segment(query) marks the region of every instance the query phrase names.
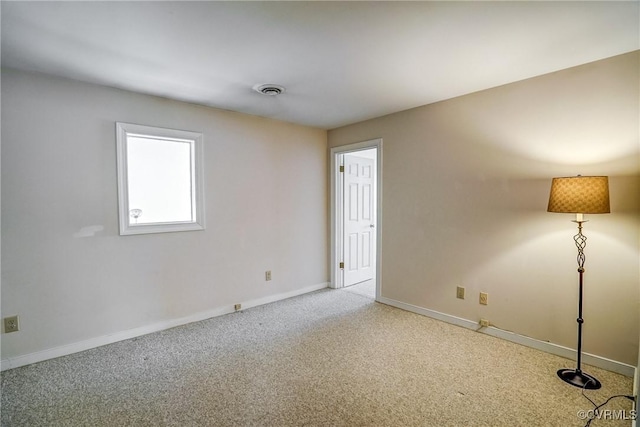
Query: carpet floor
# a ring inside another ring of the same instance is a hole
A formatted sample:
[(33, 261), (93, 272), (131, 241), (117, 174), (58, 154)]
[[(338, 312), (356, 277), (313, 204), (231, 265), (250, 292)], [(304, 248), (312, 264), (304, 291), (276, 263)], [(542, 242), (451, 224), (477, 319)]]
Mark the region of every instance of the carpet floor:
[[(74, 354), (1, 373), (1, 426), (579, 426), (587, 424), (578, 412), (594, 409), (579, 389), (565, 384), (556, 377), (557, 369), (573, 366), (572, 361), (375, 302), (370, 289), (356, 286), (342, 290), (328, 289)], [(603, 389), (584, 393), (598, 404), (612, 395), (632, 393), (632, 379), (593, 367), (584, 368), (603, 382)], [(614, 399), (602, 409), (612, 410), (610, 418), (619, 417), (618, 409), (628, 418), (632, 407), (628, 399)], [(630, 426), (630, 420), (595, 419), (590, 426)]]

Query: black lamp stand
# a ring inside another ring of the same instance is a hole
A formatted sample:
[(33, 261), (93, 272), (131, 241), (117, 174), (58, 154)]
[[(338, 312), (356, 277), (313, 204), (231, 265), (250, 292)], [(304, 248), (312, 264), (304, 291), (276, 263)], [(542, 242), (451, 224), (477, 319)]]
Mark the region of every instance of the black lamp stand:
[(564, 381), (574, 386), (585, 389), (597, 389), (601, 388), (601, 382), (594, 377), (585, 373), (581, 369), (582, 347), (582, 326), (584, 322), (582, 316), (583, 294), (583, 284), (584, 264), (585, 260), (584, 249), (586, 246), (586, 237), (582, 233), (582, 223), (587, 221), (583, 221), (575, 220), (578, 225), (578, 233), (573, 237), (578, 250), (577, 263), (578, 261), (579, 283), (579, 292), (578, 315), (577, 321), (578, 327), (577, 369), (561, 369), (557, 371), (557, 375)]

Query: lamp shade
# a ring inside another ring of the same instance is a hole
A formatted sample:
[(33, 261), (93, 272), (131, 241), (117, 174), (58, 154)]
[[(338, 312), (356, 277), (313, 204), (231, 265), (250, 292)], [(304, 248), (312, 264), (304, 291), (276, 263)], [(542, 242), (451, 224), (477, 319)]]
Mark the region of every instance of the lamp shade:
[(609, 191), (608, 180), (608, 176), (576, 176), (574, 177), (565, 177), (553, 178), (551, 188), (547, 212), (594, 214), (610, 213)]

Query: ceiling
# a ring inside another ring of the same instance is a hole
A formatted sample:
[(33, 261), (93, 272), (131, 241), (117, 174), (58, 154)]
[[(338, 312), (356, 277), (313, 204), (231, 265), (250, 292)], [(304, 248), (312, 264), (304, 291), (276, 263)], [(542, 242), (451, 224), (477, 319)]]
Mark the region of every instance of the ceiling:
[[(535, 1), (499, 2), (186, 2), (1, 2), (1, 66), (52, 74), (88, 82), (327, 129), (459, 96), (640, 49), (640, 2), (539, 2)], [(285, 86), (286, 92), (274, 98), (252, 91), (254, 84), (273, 83)]]

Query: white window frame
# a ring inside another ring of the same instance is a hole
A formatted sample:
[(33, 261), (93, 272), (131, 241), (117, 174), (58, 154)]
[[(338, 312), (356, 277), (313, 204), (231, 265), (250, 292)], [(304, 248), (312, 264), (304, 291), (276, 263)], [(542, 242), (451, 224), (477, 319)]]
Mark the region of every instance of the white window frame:
[[(155, 127), (120, 122), (116, 122), (117, 162), (119, 217), (119, 225), (120, 235), (127, 235), (170, 232), (203, 230), (205, 226), (204, 195), (203, 154), (203, 133)], [(191, 195), (192, 209), (195, 213), (193, 221), (159, 222), (141, 224), (131, 223), (128, 188), (128, 172), (127, 145), (129, 136), (136, 137), (143, 136), (167, 140), (173, 140), (189, 143), (191, 148)]]

